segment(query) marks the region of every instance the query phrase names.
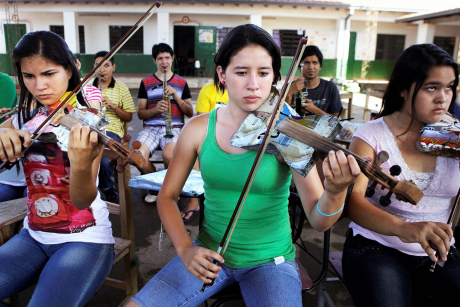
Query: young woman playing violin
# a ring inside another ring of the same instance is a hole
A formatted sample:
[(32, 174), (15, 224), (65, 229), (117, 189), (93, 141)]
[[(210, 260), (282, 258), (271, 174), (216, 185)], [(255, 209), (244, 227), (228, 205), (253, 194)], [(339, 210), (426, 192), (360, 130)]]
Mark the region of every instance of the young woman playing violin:
[[(79, 125), (72, 128), (68, 142), (68, 152), (62, 151), (57, 144), (40, 141), (35, 141), (22, 158), (28, 189), (28, 214), (24, 221), (24, 228), (16, 236), (0, 247), (0, 301), (36, 283), (37, 285), (28, 306), (83, 306), (94, 294), (103, 282), (110, 271), (113, 261), (113, 237), (106, 204), (101, 200), (97, 188), (97, 176), (103, 145), (98, 143), (97, 134)], [(38, 31), (26, 34), (13, 50), (13, 59), (21, 88), (21, 92), (18, 115), (2, 124), (0, 134), (0, 159), (4, 162), (9, 161), (13, 162), (20, 157), (22, 146), (29, 146), (34, 128), (44, 120), (49, 112), (80, 80), (75, 58), (62, 38), (54, 33), (46, 31)], [(80, 104), (87, 105), (80, 95), (77, 95)]]
[[(326, 230), (337, 220), (345, 199), (347, 187), (360, 172), (357, 162), (353, 157), (346, 158), (343, 152), (329, 153), (323, 165), (326, 178), (324, 191), (315, 168), (305, 178), (290, 169), (281, 158), (268, 154), (264, 155), (262, 162), (225, 255), (221, 257), (216, 251), (237, 201), (256, 154), (255, 152), (231, 146), (230, 139), (248, 115), (259, 107), (269, 98), (274, 86), (280, 79), (280, 51), (273, 39), (266, 31), (254, 25), (247, 24), (236, 27), (228, 33), (214, 59), (217, 68), (214, 77), (214, 84), (220, 91), (227, 90), (229, 98), (228, 105), (191, 119), (182, 131), (162, 188), (157, 199), (158, 210), (162, 221), (175, 246), (178, 255), (155, 276), (133, 299), (128, 306), (196, 306), (215, 293), (233, 283), (239, 282), (247, 306), (301, 306), (301, 281), (295, 261), (295, 248), (292, 243), (288, 212), (288, 199), (290, 182), (293, 178), (302, 200), (305, 211), (313, 227), (320, 231)], [(198, 156), (205, 188), (205, 215), (203, 227), (194, 243), (187, 233), (177, 205), (178, 196)], [(211, 284), (211, 279), (215, 279), (214, 284), (201, 292), (203, 284)], [(212, 259), (218, 260), (221, 266), (211, 263)]]
[[(381, 151), (387, 151), (390, 159), (381, 165), (386, 171), (393, 165), (398, 165), (403, 169), (398, 179), (413, 180), (425, 195), (416, 206), (398, 200), (392, 195), (390, 207), (381, 207), (379, 197), (388, 192), (377, 187), (373, 197), (365, 197), (368, 180), (363, 174), (357, 178), (349, 203), (348, 214), (352, 221), (345, 244), (343, 258), (343, 268), (346, 285), (352, 296), (356, 306), (411, 306), (411, 302), (418, 306), (446, 306), (450, 303), (458, 304), (460, 300), (460, 256), (454, 246), (452, 229), (446, 224), (458, 189), (460, 180), (459, 161), (453, 158), (439, 157), (417, 151), (416, 144), (422, 127), (439, 121), (454, 102), (459, 81), (458, 64), (443, 50), (432, 44), (413, 45), (403, 52), (396, 63), (383, 99), (382, 113), (378, 119), (365, 124), (357, 130), (349, 148), (360, 156), (370, 156), (374, 162)], [(437, 258), (446, 262), (443, 267), (438, 266), (430, 273), (430, 267)]]

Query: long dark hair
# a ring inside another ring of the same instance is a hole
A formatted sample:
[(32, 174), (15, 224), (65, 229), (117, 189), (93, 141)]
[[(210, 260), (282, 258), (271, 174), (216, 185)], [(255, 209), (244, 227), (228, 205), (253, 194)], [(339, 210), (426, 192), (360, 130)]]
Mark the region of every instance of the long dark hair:
[[(229, 64), (232, 57), (244, 48), (250, 45), (255, 45), (263, 47), (270, 55), (272, 59), (272, 66), (275, 76), (272, 85), (275, 85), (281, 78), (280, 70), (281, 68), (281, 54), (279, 48), (270, 34), (263, 29), (253, 24), (244, 24), (236, 27), (229, 31), (222, 42), (222, 43), (214, 58), (215, 68), (221, 66), (223, 71), (225, 71)], [(219, 91), (224, 92), (226, 87), (220, 83), (217, 71), (214, 72), (214, 85)]]
[(414, 90), (411, 103), (412, 117), (408, 127), (402, 134), (406, 133), (414, 127), (416, 119), (415, 99), (417, 94), (428, 75), (429, 70), (437, 66), (449, 66), (453, 68), (455, 76), (455, 81), (452, 88), (453, 94), (449, 110), (451, 109), (455, 101), (457, 94), (457, 87), (459, 83), (459, 72), (458, 65), (447, 52), (433, 44), (418, 44), (410, 47), (403, 51), (396, 63), (390, 78), (388, 86), (383, 97), (381, 112), (378, 117), (389, 115), (401, 109), (403, 105), (404, 99), (401, 95), (404, 91), (410, 92), (412, 86), (415, 82)]
[[(43, 105), (37, 99), (32, 113), (32, 108), (33, 96), (27, 89), (24, 83), (21, 67), (21, 61), (26, 58), (35, 56), (39, 56), (57, 65), (61, 66), (66, 70), (70, 69), (72, 73), (68, 86), (67, 91), (71, 91), (79, 84), (80, 80), (79, 70), (76, 65), (76, 61), (75, 57), (68, 47), (64, 40), (58, 35), (52, 32), (46, 31), (35, 31), (27, 34), (22, 37), (13, 50), (13, 63), (18, 76), (19, 83), (21, 91), (18, 107), (18, 119), (19, 127), (22, 127), (22, 121), (25, 123), (31, 119), (31, 113), (35, 114), (38, 109)], [(77, 96), (78, 101), (83, 105), (87, 105), (80, 92)]]

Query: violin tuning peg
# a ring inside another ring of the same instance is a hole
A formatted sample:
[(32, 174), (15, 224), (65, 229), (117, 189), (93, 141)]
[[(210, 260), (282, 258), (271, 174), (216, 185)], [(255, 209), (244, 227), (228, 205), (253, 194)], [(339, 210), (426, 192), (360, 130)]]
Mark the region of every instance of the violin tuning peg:
[(371, 197), (375, 194), (375, 189), (373, 189), (370, 187), (369, 186), (366, 190), (365, 196), (370, 198)]
[(377, 186), (377, 181), (374, 181), (371, 186), (367, 187), (365, 195), (367, 197), (372, 197), (374, 195), (376, 186)]
[(110, 159), (109, 164), (111, 166), (116, 166), (117, 164), (117, 159)]
[(141, 147), (141, 143), (139, 141), (135, 141), (132, 143), (132, 147), (136, 149), (139, 149)]
[(397, 176), (401, 174), (402, 170), (402, 168), (398, 165), (393, 165), (390, 169), (390, 174), (393, 176)]
[(122, 141), (123, 145), (125, 142), (129, 142), (131, 139), (132, 138), (130, 134), (125, 134), (123, 137)]
[(123, 173), (127, 164), (129, 163), (127, 162), (126, 162), (122, 164), (118, 164), (116, 167), (117, 172), (119, 173)]
[(391, 204), (391, 200), (390, 198), (393, 192), (391, 191), (389, 191), (385, 196), (381, 196), (379, 201), (382, 206), (385, 207), (389, 206)]

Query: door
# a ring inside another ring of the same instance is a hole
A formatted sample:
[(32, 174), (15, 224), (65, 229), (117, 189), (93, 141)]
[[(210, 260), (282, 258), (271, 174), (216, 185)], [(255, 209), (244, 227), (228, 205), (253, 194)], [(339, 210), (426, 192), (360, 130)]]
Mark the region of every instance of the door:
[(349, 50), (348, 57), (347, 68), (346, 79), (349, 80), (353, 80), (354, 78), (355, 55), (356, 51), (356, 44), (357, 32), (350, 32)]
[(195, 59), (200, 61), (200, 69), (197, 70), (197, 72), (203, 72), (204, 76), (208, 77), (213, 75), (214, 63), (214, 57), (216, 50), (217, 28), (212, 26), (200, 26), (195, 28)]
[(14, 47), (15, 47), (17, 43), (22, 37), (22, 36), (26, 34), (26, 25), (24, 24), (4, 24), (4, 30), (3, 28), (5, 35), (6, 51), (9, 61), (9, 66), (8, 64), (9, 70), (10, 68), (9, 74), (14, 75), (16, 75), (12, 62), (12, 51)]

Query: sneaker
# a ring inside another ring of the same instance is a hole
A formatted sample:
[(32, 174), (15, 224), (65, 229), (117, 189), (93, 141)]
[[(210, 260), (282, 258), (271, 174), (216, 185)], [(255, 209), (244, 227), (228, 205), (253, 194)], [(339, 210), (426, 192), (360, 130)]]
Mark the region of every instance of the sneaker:
[(148, 193), (145, 198), (144, 201), (149, 204), (151, 204), (155, 202), (157, 198), (157, 196), (152, 194)]
[(112, 187), (104, 191), (103, 192), (107, 201), (114, 203), (118, 203), (119, 199), (119, 196), (114, 187)]

